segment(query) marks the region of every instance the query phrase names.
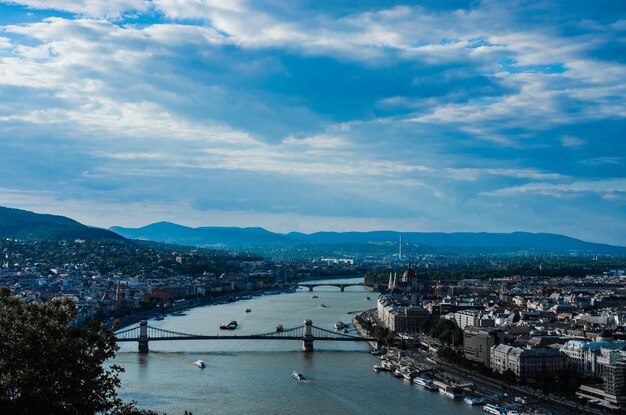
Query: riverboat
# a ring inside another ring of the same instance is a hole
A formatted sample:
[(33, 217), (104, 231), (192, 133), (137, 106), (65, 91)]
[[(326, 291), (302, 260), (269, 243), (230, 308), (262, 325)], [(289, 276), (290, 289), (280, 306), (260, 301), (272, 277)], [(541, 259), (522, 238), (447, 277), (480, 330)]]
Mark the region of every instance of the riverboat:
[(335, 322), (333, 326), (335, 330), (340, 330), (345, 328), (348, 327), (346, 324), (341, 321)]
[(298, 371), (293, 371), (292, 375), (292, 379), (293, 378), (299, 382), (304, 382), (308, 380), (302, 375), (303, 374), (296, 372)]
[(248, 307), (245, 311), (246, 313), (250, 313), (252, 310), (249, 308)]
[(378, 365), (374, 365), (373, 367), (373, 371), (377, 373), (383, 371), (388, 371), (388, 369), (382, 366)]
[(318, 308), (326, 308), (327, 306), (325, 304), (321, 303), (318, 305)]
[(199, 359), (195, 361), (194, 364), (195, 365), (200, 368), (203, 369), (206, 367), (205, 362)]
[(463, 390), (460, 388), (455, 386), (447, 385), (447, 386), (439, 388), (440, 393), (441, 393), (448, 398), (457, 400), (458, 399), (463, 399)]
[(311, 298), (313, 299), (315, 299), (320, 298), (316, 295), (312, 295)]
[(234, 321), (234, 320), (227, 324), (225, 324), (220, 326), (220, 329), (227, 330), (235, 330), (238, 326), (238, 325), (237, 321)]
[(156, 321), (160, 321), (164, 320), (164, 317), (162, 316), (158, 316), (154, 317), (155, 322)]
[(486, 412), (495, 415), (503, 415), (501, 409), (497, 405), (491, 404), (487, 404), (482, 407), (482, 410)]

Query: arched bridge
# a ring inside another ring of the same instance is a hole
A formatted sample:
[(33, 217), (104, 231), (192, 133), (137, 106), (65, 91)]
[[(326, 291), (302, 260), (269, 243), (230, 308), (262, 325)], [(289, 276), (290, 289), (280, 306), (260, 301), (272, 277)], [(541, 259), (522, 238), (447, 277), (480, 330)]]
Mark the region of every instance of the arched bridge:
[(357, 336), (324, 329), (314, 326), (311, 320), (305, 320), (302, 326), (267, 333), (246, 335), (205, 335), (177, 332), (149, 326), (146, 320), (141, 320), (139, 326), (119, 331), (115, 333), (117, 342), (138, 342), (138, 346), (139, 352), (149, 352), (148, 342), (153, 341), (173, 341), (196, 340), (295, 340), (302, 341), (302, 350), (309, 352), (313, 352), (313, 343), (315, 340), (322, 341), (355, 341), (359, 342), (368, 341), (378, 341), (374, 338)]
[(382, 288), (387, 286), (383, 284), (376, 284), (352, 283), (343, 283), (327, 282), (309, 283), (303, 282), (301, 283), (296, 283), (290, 284), (287, 286), (296, 287), (306, 287), (309, 291), (313, 291), (314, 287), (326, 286), (330, 286), (340, 288), (340, 292), (344, 292), (346, 287), (356, 286), (360, 286), (368, 288), (374, 291), (380, 291), (381, 287)]

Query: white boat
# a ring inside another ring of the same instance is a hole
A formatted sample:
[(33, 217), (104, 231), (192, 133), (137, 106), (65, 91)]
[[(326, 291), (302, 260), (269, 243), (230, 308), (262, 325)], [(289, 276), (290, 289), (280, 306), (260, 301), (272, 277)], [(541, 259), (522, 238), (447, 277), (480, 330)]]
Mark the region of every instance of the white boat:
[(341, 321), (335, 322), (333, 326), (335, 330), (340, 330), (345, 328), (348, 327), (346, 324)]
[(501, 410), (497, 405), (491, 404), (487, 404), (482, 407), (485, 412), (495, 415), (500, 415), (502, 414)]
[(292, 375), (292, 379), (293, 378), (299, 382), (304, 382), (308, 380), (302, 375), (302, 374), (295, 371), (293, 371)]
[(326, 308), (327, 306), (325, 304), (321, 303), (318, 305), (318, 308)]
[(194, 364), (195, 365), (202, 369), (204, 369), (206, 367), (205, 362), (199, 359), (195, 361)]
[(378, 365), (374, 365), (373, 367), (373, 371), (377, 373), (383, 371), (387, 371), (388, 369), (382, 366)]

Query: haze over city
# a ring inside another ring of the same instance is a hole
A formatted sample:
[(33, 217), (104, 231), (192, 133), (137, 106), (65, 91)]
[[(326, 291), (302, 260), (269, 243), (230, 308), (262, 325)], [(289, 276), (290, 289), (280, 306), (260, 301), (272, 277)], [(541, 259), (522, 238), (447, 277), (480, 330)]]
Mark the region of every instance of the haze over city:
[(349, 230), (555, 232), (592, 241), (626, 245), (626, 180), (624, 176), (626, 96), (626, 3), (618, 1), (485, 1), (361, 2), (203, 1), (173, 2), (161, 1), (0, 0), (0, 199), (4, 206), (65, 215), (94, 226), (140, 226), (163, 220), (189, 225), (262, 226), (275, 231)]

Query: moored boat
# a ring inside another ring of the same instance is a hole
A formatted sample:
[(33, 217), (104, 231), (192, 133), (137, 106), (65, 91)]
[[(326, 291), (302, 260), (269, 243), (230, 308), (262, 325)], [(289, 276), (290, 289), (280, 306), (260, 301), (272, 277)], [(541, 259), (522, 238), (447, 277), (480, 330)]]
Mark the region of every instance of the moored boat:
[(460, 388), (455, 386), (447, 385), (447, 386), (439, 388), (440, 393), (441, 393), (448, 398), (457, 400), (458, 399), (463, 399), (463, 390)]

